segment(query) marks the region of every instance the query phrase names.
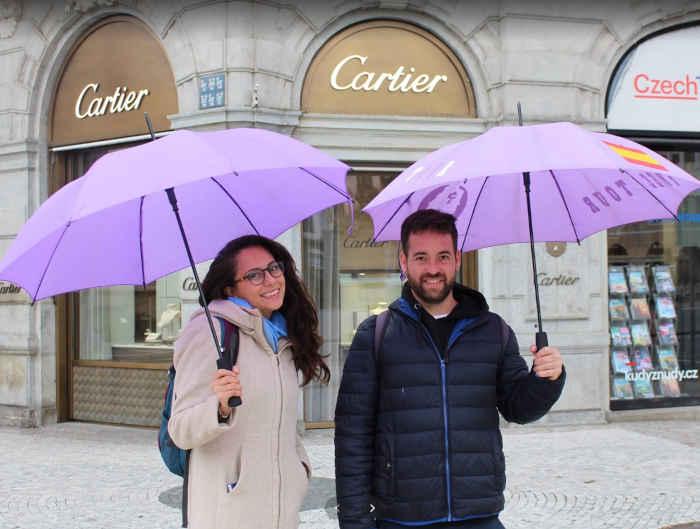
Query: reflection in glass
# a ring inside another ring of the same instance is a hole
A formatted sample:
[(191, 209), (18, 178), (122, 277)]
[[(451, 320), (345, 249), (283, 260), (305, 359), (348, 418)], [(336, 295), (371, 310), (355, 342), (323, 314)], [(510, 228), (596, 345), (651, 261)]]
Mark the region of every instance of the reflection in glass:
[(398, 261), (398, 242), (377, 243), (373, 241), (373, 225), (370, 217), (361, 212), (362, 208), (394, 178), (396, 174), (357, 172), (348, 175), (347, 186), (354, 200), (355, 212), (355, 227), (349, 232), (351, 218), (348, 206), (341, 205), (316, 215), (303, 224), (303, 261), (304, 279), (319, 309), (320, 329), (324, 342), (323, 351), (331, 372), (331, 382), (327, 387), (312, 383), (305, 389), (304, 417), (307, 422), (327, 422), (333, 420), (336, 399), (346, 355), (357, 327), (365, 318), (385, 307), (401, 294)]

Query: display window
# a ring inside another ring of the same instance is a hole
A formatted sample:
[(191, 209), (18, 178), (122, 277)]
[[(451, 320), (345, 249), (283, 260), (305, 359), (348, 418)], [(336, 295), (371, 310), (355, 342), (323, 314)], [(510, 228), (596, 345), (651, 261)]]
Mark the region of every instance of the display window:
[[(612, 410), (700, 404), (700, 380), (697, 373), (700, 368), (700, 193), (696, 192), (686, 198), (679, 208), (678, 220), (664, 220), (632, 224), (608, 230), (608, 251), (609, 261), (608, 278), (610, 337), (610, 372), (611, 406)], [(691, 174), (700, 177), (700, 150), (658, 150), (659, 154), (671, 160)]]
[(336, 400), (344, 363), (357, 327), (369, 316), (385, 310), (391, 302), (400, 295), (401, 283), (399, 271), (398, 242), (373, 242), (373, 225), (370, 217), (361, 211), (395, 176), (396, 172), (350, 172), (346, 185), (354, 200), (355, 224), (351, 231), (352, 216), (347, 205), (340, 205), (316, 215), (303, 223), (303, 263), (304, 279), (319, 308), (320, 330), (324, 343), (322, 351), (331, 370), (331, 382), (328, 386), (312, 383), (305, 389), (304, 418), (307, 423), (328, 424), (333, 420)]

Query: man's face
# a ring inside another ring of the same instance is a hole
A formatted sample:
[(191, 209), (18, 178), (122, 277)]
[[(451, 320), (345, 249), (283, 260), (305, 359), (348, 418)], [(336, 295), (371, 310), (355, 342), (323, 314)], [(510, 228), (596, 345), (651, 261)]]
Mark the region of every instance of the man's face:
[(409, 236), (407, 254), (402, 250), (400, 258), (402, 268), (407, 277), (408, 283), (414, 294), (421, 301), (428, 304), (438, 304), (445, 300), (452, 290), (460, 264), (460, 255), (455, 252), (453, 241), (451, 235), (429, 231), (413, 233)]

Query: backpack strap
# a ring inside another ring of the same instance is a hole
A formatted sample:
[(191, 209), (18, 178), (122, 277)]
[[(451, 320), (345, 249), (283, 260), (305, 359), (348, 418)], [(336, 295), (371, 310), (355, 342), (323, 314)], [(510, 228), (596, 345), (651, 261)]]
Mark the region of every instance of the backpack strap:
[(185, 465), (183, 479), (182, 494), (181, 505), (182, 525), (183, 529), (188, 527), (188, 498), (189, 476), (189, 468), (190, 456), (191, 450), (186, 450)]
[(381, 347), (384, 336), (390, 317), (390, 310), (387, 309), (379, 314), (376, 319), (373, 346), (373, 355), (376, 364), (381, 364), (382, 359), (381, 356)]
[(239, 328), (228, 320), (217, 316), (220, 324), (222, 345), (224, 352), (224, 359), (229, 370), (232, 369), (237, 361), (240, 340), (239, 337)]
[(505, 353), (506, 348), (510, 338), (510, 330), (507, 324), (503, 318), (499, 317), (500, 321), (501, 331), (501, 336), (502, 352)]

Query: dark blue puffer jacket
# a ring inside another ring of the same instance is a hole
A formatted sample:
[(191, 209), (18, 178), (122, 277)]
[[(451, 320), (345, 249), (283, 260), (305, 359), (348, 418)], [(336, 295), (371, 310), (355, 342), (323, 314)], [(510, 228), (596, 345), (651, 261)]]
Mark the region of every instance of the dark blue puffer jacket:
[(492, 515), (502, 510), (504, 505), (505, 469), (498, 411), (509, 421), (524, 423), (541, 418), (559, 398), (566, 374), (554, 382), (536, 377), (528, 368), (520, 354), (515, 336), (496, 314), (490, 312), (482, 295), (473, 290), (456, 286), (455, 297), (469, 296), (483, 308), (476, 317), (457, 321), (447, 347), (446, 362), (442, 358), (415, 308), (403, 296), (389, 307), (391, 313), (382, 343), (381, 352), (375, 357), (373, 345), (376, 316), (366, 319), (357, 330), (346, 362), (336, 407), (335, 454), (339, 522), (341, 529), (370, 529), (376, 527), (376, 518), (412, 525), (462, 520)]

